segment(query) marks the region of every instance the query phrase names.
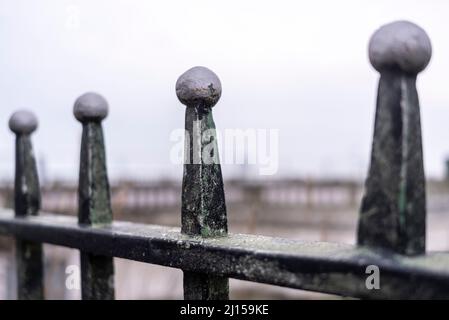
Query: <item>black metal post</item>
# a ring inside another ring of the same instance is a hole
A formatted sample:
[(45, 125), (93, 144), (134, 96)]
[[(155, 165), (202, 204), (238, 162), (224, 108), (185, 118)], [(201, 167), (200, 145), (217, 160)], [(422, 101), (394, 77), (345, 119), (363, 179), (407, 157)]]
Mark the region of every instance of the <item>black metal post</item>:
[[(227, 217), (222, 176), (217, 144), (215, 126), (212, 115), (212, 108), (218, 101), (221, 95), (221, 84), (219, 78), (210, 70), (204, 67), (194, 67), (182, 74), (176, 84), (176, 92), (179, 99), (186, 107), (185, 127), (186, 131), (184, 157), (184, 170), (182, 190), (182, 233), (190, 236), (211, 237), (221, 237), (227, 235)], [(229, 283), (228, 278), (197, 273), (184, 272), (184, 298), (197, 300), (228, 299), (229, 295)]]
[[(78, 198), (79, 203), (78, 220), (80, 225), (100, 225), (112, 223), (112, 213), (110, 197), (110, 191), (106, 168), (105, 149), (101, 121), (108, 115), (108, 105), (106, 100), (101, 96), (95, 93), (86, 93), (77, 99), (74, 106), (74, 114), (77, 120), (81, 122), (83, 127), (81, 146)], [(82, 299), (114, 299), (114, 275), (113, 258), (80, 252), (81, 262), (81, 277)]]
[(431, 43), (425, 31), (413, 23), (400, 21), (383, 26), (372, 36), (369, 47), (369, 55), (372, 66), (381, 73), (379, 84), (374, 133), (370, 167), (361, 208), (358, 231), (358, 244), (389, 249), (408, 255), (425, 253), (426, 213), (425, 180), (423, 164), (419, 101), (416, 86), (417, 74), (427, 66), (431, 57)]

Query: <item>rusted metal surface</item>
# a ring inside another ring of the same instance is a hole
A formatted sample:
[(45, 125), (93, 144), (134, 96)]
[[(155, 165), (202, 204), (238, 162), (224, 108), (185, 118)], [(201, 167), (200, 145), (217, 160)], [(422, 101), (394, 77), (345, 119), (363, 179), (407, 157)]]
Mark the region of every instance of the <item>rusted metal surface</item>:
[[(14, 208), (16, 217), (25, 217), (38, 214), (40, 207), (40, 195), (38, 175), (30, 136), (37, 128), (38, 123), (34, 114), (26, 110), (22, 110), (14, 113), (11, 117), (9, 123), (9, 127), (16, 135), (16, 157), (14, 199)], [(30, 241), (17, 237), (16, 242), (17, 285), (18, 299), (44, 299), (43, 271), (43, 252), (41, 243)]]
[[(78, 98), (75, 103), (74, 110), (75, 117), (82, 123), (83, 127), (81, 146), (78, 198), (79, 205), (78, 218), (79, 224), (83, 226), (109, 224), (112, 220), (112, 213), (110, 199), (110, 191), (106, 168), (105, 149), (101, 121), (107, 116), (108, 108), (106, 100), (96, 93), (86, 93)], [(83, 299), (114, 299), (114, 271), (112, 258), (82, 251), (80, 255), (81, 261), (81, 286)]]
[[(24, 237), (29, 240), (39, 240), (48, 243), (74, 248), (97, 255), (112, 256), (177, 268), (187, 271), (234, 278), (320, 292), (363, 298), (412, 299), (449, 298), (449, 253), (432, 253), (416, 256), (407, 256), (380, 249), (371, 249), (344, 244), (300, 241), (253, 235), (229, 234), (225, 237), (215, 238), (192, 237), (181, 233), (179, 228), (175, 228), (115, 221), (111, 225), (79, 226), (74, 217), (43, 214), (22, 219), (14, 218), (12, 211), (4, 210), (0, 212), (0, 234), (8, 234)], [(381, 271), (380, 290), (368, 290), (365, 284), (367, 274), (365, 273), (367, 265), (377, 265)]]
[(397, 22), (382, 27), (372, 37), (369, 51), (372, 64), (381, 73), (378, 92), (375, 125), (370, 168), (365, 187), (366, 189), (361, 208), (358, 233), (358, 244), (386, 248), (407, 255), (421, 254), (425, 252), (426, 209), (425, 182), (422, 146), (419, 101), (416, 86), (417, 73), (426, 67), (430, 59), (431, 53), (430, 41), (424, 31), (416, 25), (406, 22)]
[[(181, 229), (183, 233), (191, 236), (212, 237), (221, 237), (227, 235), (227, 217), (224, 190), (221, 169), (219, 161), (217, 138), (212, 113), (212, 108), (218, 101), (221, 95), (221, 83), (217, 76), (209, 69), (202, 67), (193, 67), (180, 76), (176, 84), (176, 92), (179, 99), (186, 106), (185, 127), (186, 131), (184, 157), (184, 169), (182, 189), (182, 225)], [(193, 274), (189, 272), (184, 272), (184, 299), (229, 299), (229, 288), (228, 279), (204, 274)]]

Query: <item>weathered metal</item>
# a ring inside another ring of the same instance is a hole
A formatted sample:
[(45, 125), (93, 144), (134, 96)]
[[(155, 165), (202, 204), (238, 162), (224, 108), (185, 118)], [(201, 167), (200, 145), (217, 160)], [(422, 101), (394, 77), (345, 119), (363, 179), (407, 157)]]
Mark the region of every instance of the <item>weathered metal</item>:
[[(80, 226), (74, 217), (40, 213), (38, 217), (33, 216), (22, 219), (15, 218), (11, 211), (4, 210), (0, 212), (0, 234), (7, 234), (73, 248), (98, 255), (111, 256), (182, 269), (185, 271), (238, 279), (352, 297), (378, 299), (412, 299), (449, 298), (449, 253), (429, 253), (425, 255), (407, 256), (380, 249), (375, 249), (335, 243), (301, 241), (254, 235), (230, 234), (225, 237), (210, 238), (192, 237), (184, 234), (177, 228), (116, 221), (109, 225)], [(366, 268), (370, 265), (378, 266), (380, 270), (380, 288), (369, 290), (366, 285), (367, 275)]]
[[(181, 229), (183, 233), (191, 236), (210, 237), (222, 237), (227, 235), (227, 217), (223, 182), (219, 159), (217, 139), (212, 113), (212, 108), (218, 101), (221, 95), (221, 84), (219, 78), (210, 70), (204, 67), (193, 67), (180, 76), (176, 84), (176, 92), (180, 101), (186, 105), (185, 128), (184, 171), (182, 189), (182, 225)], [(193, 274), (189, 272), (184, 272), (184, 299), (228, 299), (229, 293), (228, 279), (204, 274)]]
[[(30, 136), (37, 128), (38, 124), (37, 119), (34, 114), (26, 110), (21, 110), (14, 113), (9, 120), (9, 128), (16, 134), (15, 158), (16, 162), (15, 171), (14, 208), (16, 217), (24, 217), (38, 214), (40, 207), (40, 195), (38, 174)], [(44, 299), (43, 271), (43, 252), (41, 243), (30, 241), (17, 237), (16, 242), (17, 285), (18, 299)]]
[(430, 40), (422, 29), (412, 23), (401, 21), (381, 27), (372, 37), (369, 48), (369, 55), (372, 64), (381, 74), (379, 83), (370, 169), (365, 186), (365, 193), (362, 203), (358, 231), (358, 244), (385, 248), (407, 255), (421, 254), (425, 252), (426, 204), (419, 102), (416, 87), (417, 74), (427, 66), (431, 56)]
[[(79, 204), (78, 221), (81, 226), (97, 225), (107, 225), (112, 222), (112, 212), (110, 198), (110, 191), (106, 168), (105, 149), (101, 122), (108, 114), (108, 105), (105, 99), (96, 93), (86, 93), (77, 99), (74, 106), (74, 116), (82, 123), (83, 127), (81, 146), (78, 198)], [(81, 251), (80, 255), (81, 261), (81, 283), (83, 299), (114, 299), (114, 277), (113, 258)]]
[[(15, 212), (8, 210), (0, 211), (0, 234), (16, 236), (19, 280), (19, 298), (42, 298), (42, 242), (79, 249), (81, 253), (82, 299), (113, 299), (113, 257), (117, 257), (178, 268), (184, 270), (184, 295), (186, 299), (227, 299), (229, 295), (228, 277), (295, 288), (362, 298), (449, 299), (449, 253), (425, 253), (425, 189), (419, 107), (416, 83), (417, 74), (427, 66), (431, 56), (430, 40), (422, 29), (412, 23), (402, 21), (383, 26), (371, 38), (369, 53), (371, 63), (381, 74), (379, 85), (371, 160), (359, 221), (357, 246), (319, 242), (308, 242), (253, 235), (228, 234), (225, 199), (212, 108), (221, 97), (221, 83), (217, 76), (206, 67), (191, 68), (178, 79), (175, 90), (179, 99), (186, 107), (186, 128), (185, 159), (182, 192), (182, 229), (113, 221), (111, 208), (101, 121), (108, 115), (107, 101), (96, 93), (89, 93), (79, 97), (74, 106), (74, 115), (83, 125), (80, 163), (78, 220), (72, 217), (46, 214), (37, 216), (40, 202), (38, 178), (29, 135), (37, 128), (37, 121), (32, 114), (24, 112), (13, 115), (9, 126), (16, 136)], [(377, 289), (367, 286), (367, 269), (373, 265), (381, 271), (381, 284)]]

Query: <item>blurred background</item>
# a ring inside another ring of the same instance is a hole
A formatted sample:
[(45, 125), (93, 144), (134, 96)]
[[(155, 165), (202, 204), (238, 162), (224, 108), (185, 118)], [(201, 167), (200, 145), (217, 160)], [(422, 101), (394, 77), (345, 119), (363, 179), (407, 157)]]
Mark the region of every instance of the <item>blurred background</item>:
[[(14, 173), (14, 138), (7, 126), (8, 117), (17, 109), (26, 108), (37, 114), (40, 124), (33, 141), (42, 187), (44, 211), (76, 215), (76, 197), (81, 127), (72, 114), (73, 101), (87, 91), (97, 91), (109, 100), (110, 112), (104, 123), (108, 167), (112, 188), (114, 215), (116, 219), (180, 226), (180, 185), (182, 177), (182, 164), (173, 160), (173, 132), (183, 128), (185, 107), (177, 100), (174, 88), (177, 77), (192, 66), (201, 65), (212, 69), (221, 79), (224, 93), (213, 111), (218, 130), (277, 131), (276, 145), (267, 153), (277, 169), (263, 176), (260, 169), (265, 166), (249, 143), (241, 150), (246, 156), (242, 163), (223, 163), (223, 170), (231, 232), (257, 233), (298, 239), (354, 243), (357, 214), (365, 176), (368, 170), (378, 74), (370, 65), (367, 56), (367, 44), (372, 33), (383, 24), (396, 20), (410, 20), (424, 28), (432, 39), (433, 55), (430, 65), (419, 77), (425, 167), (428, 180), (428, 250), (445, 250), (449, 249), (449, 186), (446, 163), (449, 152), (447, 73), (449, 69), (449, 42), (447, 38), (449, 2), (442, 0), (416, 1), (349, 1), (212, 1), (201, 0), (156, 2), (140, 0), (100, 1), (0, 0), (0, 206), (10, 207)], [(182, 298), (182, 273), (177, 270), (116, 259), (117, 298)], [(77, 251), (45, 245), (47, 297), (73, 299), (79, 298), (79, 290), (68, 290), (65, 285), (67, 266), (79, 264)], [(317, 298), (321, 295), (231, 280), (231, 298)], [(14, 261), (10, 239), (0, 237), (0, 299), (15, 298)]]

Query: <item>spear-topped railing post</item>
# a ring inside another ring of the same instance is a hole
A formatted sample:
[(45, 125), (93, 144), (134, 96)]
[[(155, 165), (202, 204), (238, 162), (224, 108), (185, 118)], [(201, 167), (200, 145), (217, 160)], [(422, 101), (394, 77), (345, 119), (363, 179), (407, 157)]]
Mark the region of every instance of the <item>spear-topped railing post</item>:
[[(182, 191), (182, 233), (190, 236), (209, 237), (221, 237), (227, 235), (227, 217), (221, 168), (219, 158), (216, 132), (212, 114), (212, 108), (218, 101), (221, 95), (221, 84), (219, 78), (210, 70), (204, 67), (193, 67), (180, 76), (176, 84), (176, 92), (179, 99), (186, 106), (185, 129), (184, 169)], [(184, 272), (184, 298), (197, 300), (228, 299), (229, 295), (229, 288), (228, 279), (223, 277), (189, 272)]]
[[(40, 202), (41, 202), (38, 176), (36, 164), (31, 141), (31, 133), (37, 129), (38, 123), (37, 119), (33, 113), (25, 110), (14, 112), (9, 121), (9, 126), (16, 136), (16, 155), (14, 201), (15, 214), (17, 218), (37, 215), (40, 209)], [(43, 271), (43, 255), (42, 244), (16, 238), (17, 287), (18, 299), (44, 299)]]
[(427, 67), (431, 57), (431, 43), (425, 31), (415, 24), (405, 21), (398, 21), (384, 26), (375, 32), (370, 41), (369, 56), (371, 63), (380, 74), (370, 168), (365, 187), (365, 193), (362, 202), (358, 231), (358, 244), (389, 249), (402, 254), (412, 255), (425, 253), (426, 217), (425, 178), (424, 174), (419, 101), (416, 86), (417, 74)]
[[(103, 132), (101, 122), (108, 114), (108, 105), (106, 100), (101, 96), (95, 93), (86, 93), (77, 99), (74, 106), (74, 114), (77, 120), (81, 122), (83, 127), (82, 132), (78, 196), (79, 205), (78, 218), (79, 224), (90, 226), (112, 223), (112, 215), (109, 184), (107, 175)], [(114, 277), (113, 258), (81, 252), (81, 277), (82, 299), (114, 299)]]

